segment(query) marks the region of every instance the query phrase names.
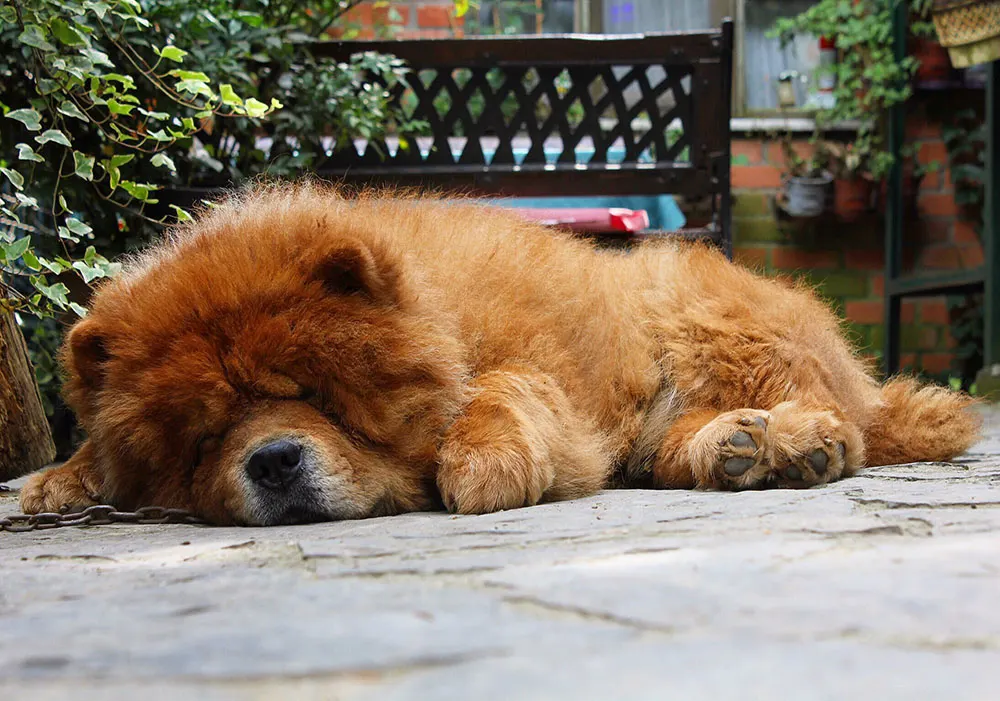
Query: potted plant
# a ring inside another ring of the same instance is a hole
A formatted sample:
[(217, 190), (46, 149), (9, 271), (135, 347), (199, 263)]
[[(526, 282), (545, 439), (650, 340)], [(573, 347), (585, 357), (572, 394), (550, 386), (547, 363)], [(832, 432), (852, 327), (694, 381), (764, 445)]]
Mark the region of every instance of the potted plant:
[(805, 158), (795, 151), (790, 133), (781, 141), (787, 170), (784, 180), (783, 195), (781, 205), (785, 212), (794, 217), (818, 217), (825, 211), (833, 175), (828, 171), (829, 153), (822, 142), (811, 140), (812, 153)]
[[(883, 180), (892, 167), (894, 159), (887, 146), (885, 117), (889, 108), (906, 101), (913, 92), (912, 82), (920, 63), (912, 55), (896, 62), (891, 44), (886, 41), (899, 0), (869, 0), (849, 3), (838, 0), (821, 0), (798, 16), (778, 19), (771, 33), (787, 44), (797, 35), (806, 34), (833, 39), (840, 57), (833, 69), (836, 77), (832, 103), (818, 110), (815, 116), (817, 135), (821, 135), (837, 124), (849, 120), (859, 123), (851, 148), (851, 181), (866, 173), (873, 182)], [(928, 0), (903, 0), (919, 16), (927, 11)], [(915, 21), (910, 27), (916, 34), (925, 35), (929, 25)], [(856, 202), (860, 193), (854, 192), (850, 195)]]
[(911, 7), (910, 22), (911, 37), (908, 43), (908, 51), (919, 63), (915, 76), (918, 83), (929, 84), (945, 82), (952, 78), (953, 70), (948, 51), (939, 41), (930, 15), (934, 0), (913, 0)]
[(831, 155), (830, 171), (836, 176), (833, 185), (834, 192), (833, 203), (834, 213), (842, 220), (848, 222), (856, 221), (865, 213), (871, 210), (873, 204), (874, 182), (867, 168), (867, 154), (852, 143), (828, 143), (827, 148)]

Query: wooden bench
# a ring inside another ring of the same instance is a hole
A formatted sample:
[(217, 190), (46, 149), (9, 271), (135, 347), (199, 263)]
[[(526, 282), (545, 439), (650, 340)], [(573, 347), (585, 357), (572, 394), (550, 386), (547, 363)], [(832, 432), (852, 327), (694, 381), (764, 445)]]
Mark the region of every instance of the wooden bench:
[(320, 175), (357, 185), (385, 183), (461, 191), (483, 196), (526, 196), (671, 195), (707, 201), (705, 222), (670, 234), (711, 239), (731, 256), (732, 234), (730, 203), (730, 134), (733, 25), (727, 20), (719, 30), (620, 36), (572, 35), (385, 41), (329, 41), (315, 45), (315, 55), (344, 60), (361, 51), (389, 52), (405, 60), (412, 69), (407, 86), (394, 85), (390, 96), (406, 114), (427, 124), (423, 134), (395, 136), (337, 150)]

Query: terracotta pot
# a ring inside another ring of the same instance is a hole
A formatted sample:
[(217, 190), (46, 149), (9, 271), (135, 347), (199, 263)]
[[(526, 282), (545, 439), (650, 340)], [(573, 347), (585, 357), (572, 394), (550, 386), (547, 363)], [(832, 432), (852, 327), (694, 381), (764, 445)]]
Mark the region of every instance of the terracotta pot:
[(857, 176), (849, 178), (840, 178), (834, 181), (834, 211), (839, 218), (848, 222), (856, 220), (872, 209), (873, 188), (874, 184), (871, 180), (862, 177)]
[(912, 39), (910, 48), (912, 56), (918, 60), (920, 64), (915, 77), (918, 82), (942, 82), (951, 79), (953, 69), (948, 52), (940, 43), (933, 39), (925, 37)]

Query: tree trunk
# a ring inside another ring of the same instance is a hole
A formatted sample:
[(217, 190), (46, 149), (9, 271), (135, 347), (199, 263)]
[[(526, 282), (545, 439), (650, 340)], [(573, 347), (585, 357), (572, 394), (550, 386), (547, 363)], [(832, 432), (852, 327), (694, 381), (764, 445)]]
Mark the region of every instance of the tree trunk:
[(55, 448), (27, 352), (27, 346), (12, 314), (0, 308), (0, 482), (31, 472), (51, 462), (55, 456)]

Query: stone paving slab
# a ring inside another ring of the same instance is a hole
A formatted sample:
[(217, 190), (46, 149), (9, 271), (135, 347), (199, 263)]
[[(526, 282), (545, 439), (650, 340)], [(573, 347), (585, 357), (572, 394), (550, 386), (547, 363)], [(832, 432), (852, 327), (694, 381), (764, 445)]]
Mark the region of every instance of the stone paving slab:
[[(728, 493), (626, 491), (478, 517), (417, 514), (380, 519), (265, 529), (119, 525), (0, 535), (0, 698), (114, 698), (141, 694), (144, 699), (748, 699), (990, 699), (1000, 697), (1000, 413), (989, 413), (987, 439), (956, 463), (895, 466), (867, 470), (855, 478), (811, 490)], [(0, 495), (0, 515), (17, 512), (15, 495)]]

